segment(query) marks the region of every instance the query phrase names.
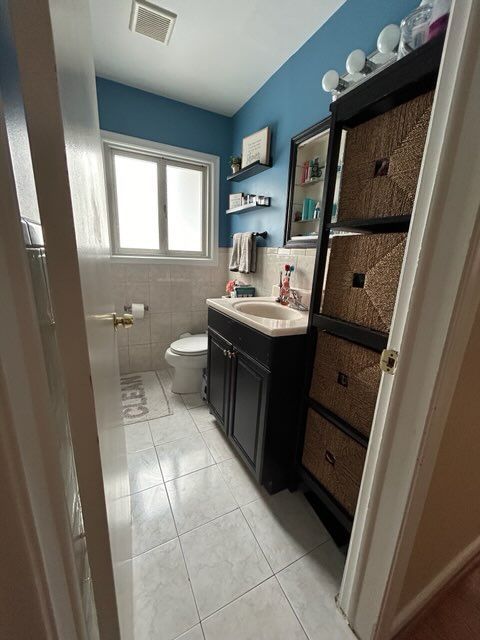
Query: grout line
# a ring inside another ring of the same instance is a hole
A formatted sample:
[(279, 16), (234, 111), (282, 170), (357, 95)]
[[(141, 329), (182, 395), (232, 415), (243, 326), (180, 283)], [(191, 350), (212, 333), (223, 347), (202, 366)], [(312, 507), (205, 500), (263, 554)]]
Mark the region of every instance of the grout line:
[(294, 607), (283, 588), (277, 576), (277, 574), (276, 573), (274, 577), (290, 608), (298, 622), (304, 633), (306, 638), (309, 640), (312, 640), (307, 632), (307, 631), (299, 617), (296, 612)]
[(300, 560), (304, 558), (315, 551), (320, 547), (327, 542), (331, 540), (330, 536), (329, 538), (328, 538), (324, 541), (320, 543), (310, 550), (304, 553), (300, 556), (277, 571), (275, 572), (274, 570), (274, 574), (277, 575), (281, 573), (288, 568)]
[(269, 580), (270, 580), (276, 577), (272, 575), (264, 579), (254, 586), (250, 588), (246, 591), (229, 602), (223, 605), (217, 609), (201, 620), (201, 624), (202, 623), (221, 611), (231, 605), (245, 596), (249, 593)]
[(227, 515), (229, 515), (235, 511), (240, 509), (238, 508), (240, 507), (234, 507), (234, 508), (222, 514), (216, 516), (204, 523), (196, 526), (191, 529), (180, 534), (179, 532), (179, 536), (180, 538), (207, 525), (212, 523)]
[(131, 560), (132, 562), (138, 558), (140, 558), (148, 553), (157, 549), (168, 543), (178, 539), (178, 535), (176, 535), (166, 540), (159, 544), (157, 544), (150, 548), (135, 555), (134, 556), (132, 551), (132, 556)]
[(180, 537), (171, 502), (169, 494), (167, 488), (165, 487), (166, 492), (171, 514), (176, 532), (177, 532), (177, 538), (182, 556), (183, 561), (189, 584), (196, 610), (198, 619), (200, 622), (200, 615), (191, 579), (186, 560), (181, 542)]
[(248, 520), (243, 512), (242, 508), (240, 506), (240, 510), (245, 521), (253, 536), (253, 537), (261, 551), (261, 552), (264, 557), (267, 564), (272, 572), (272, 575), (275, 575), (275, 572), (268, 559), (261, 545), (248, 521)]
[[(137, 490), (139, 491), (134, 491), (128, 494), (128, 496), (129, 497), (136, 495), (142, 492), (147, 490), (152, 489), (159, 486), (164, 486), (165, 484), (164, 480), (160, 482), (155, 484), (148, 487), (144, 487), (144, 488)], [(126, 497), (127, 497), (127, 496), (123, 496)]]

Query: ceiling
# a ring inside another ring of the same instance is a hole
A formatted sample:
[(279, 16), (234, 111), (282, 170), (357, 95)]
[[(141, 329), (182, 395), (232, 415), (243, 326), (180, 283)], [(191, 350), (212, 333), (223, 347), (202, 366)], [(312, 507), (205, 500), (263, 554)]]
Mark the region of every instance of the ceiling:
[(345, 0), (225, 0), (149, 0), (179, 15), (170, 42), (167, 46), (129, 30), (131, 0), (90, 0), (96, 72), (103, 77), (226, 115), (233, 115), (296, 50), (343, 4)]

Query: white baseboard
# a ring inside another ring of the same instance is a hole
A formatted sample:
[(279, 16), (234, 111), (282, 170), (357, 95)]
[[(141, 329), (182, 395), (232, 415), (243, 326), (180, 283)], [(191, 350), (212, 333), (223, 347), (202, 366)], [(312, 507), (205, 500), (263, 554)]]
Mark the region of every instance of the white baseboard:
[(391, 637), (393, 638), (427, 605), (429, 601), (455, 577), (474, 557), (480, 553), (480, 537), (478, 537), (447, 564), (427, 586), (421, 591), (401, 610), (396, 615), (393, 623)]

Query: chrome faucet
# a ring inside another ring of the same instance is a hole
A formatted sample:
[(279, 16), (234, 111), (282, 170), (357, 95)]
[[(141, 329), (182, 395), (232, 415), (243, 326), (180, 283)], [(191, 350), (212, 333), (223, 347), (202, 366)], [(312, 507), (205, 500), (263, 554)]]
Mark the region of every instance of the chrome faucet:
[(290, 289), (290, 295), (288, 299), (288, 307), (300, 311), (309, 311), (308, 307), (301, 302), (302, 298), (301, 294), (295, 289)]

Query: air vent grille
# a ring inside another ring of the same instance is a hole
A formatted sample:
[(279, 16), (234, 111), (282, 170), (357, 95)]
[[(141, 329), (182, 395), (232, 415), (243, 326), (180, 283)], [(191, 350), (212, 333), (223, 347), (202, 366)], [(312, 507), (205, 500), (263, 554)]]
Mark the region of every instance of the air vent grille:
[(176, 19), (177, 15), (167, 10), (150, 3), (143, 0), (133, 0), (130, 27), (132, 31), (154, 39), (159, 42), (166, 44), (169, 42)]

